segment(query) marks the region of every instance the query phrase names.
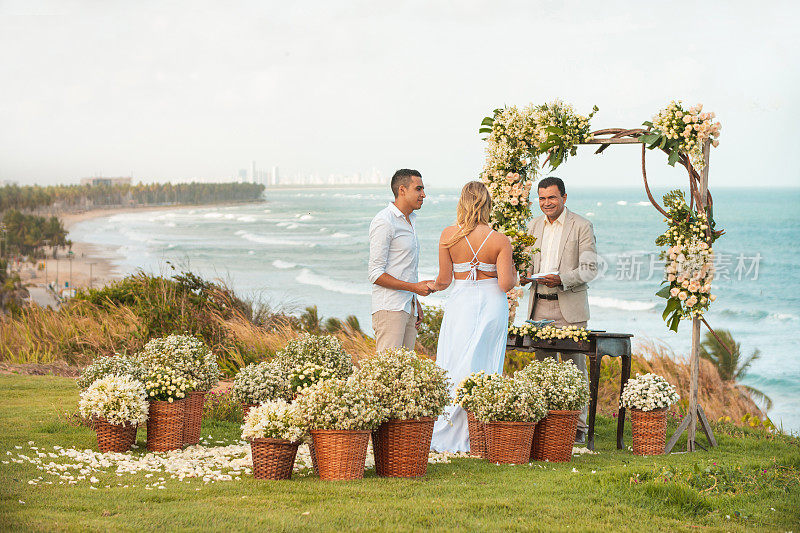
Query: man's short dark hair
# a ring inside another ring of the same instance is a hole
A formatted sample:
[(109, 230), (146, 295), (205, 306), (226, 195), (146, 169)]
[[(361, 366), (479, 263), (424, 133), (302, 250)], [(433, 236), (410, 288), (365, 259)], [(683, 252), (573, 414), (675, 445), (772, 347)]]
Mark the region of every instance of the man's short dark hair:
[(549, 187), (555, 185), (557, 186), (561, 196), (564, 196), (566, 193), (564, 182), (560, 178), (556, 177), (548, 177), (541, 180), (538, 184), (537, 190)]
[(396, 199), (398, 196), (400, 186), (408, 187), (412, 177), (422, 177), (419, 171), (412, 169), (400, 169), (395, 172), (391, 180), (391, 189)]

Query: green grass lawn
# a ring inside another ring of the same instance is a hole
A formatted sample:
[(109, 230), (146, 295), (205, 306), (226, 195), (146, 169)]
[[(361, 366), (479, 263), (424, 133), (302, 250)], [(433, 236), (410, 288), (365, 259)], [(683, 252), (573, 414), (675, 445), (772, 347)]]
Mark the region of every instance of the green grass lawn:
[[(712, 451), (656, 457), (638, 457), (614, 447), (615, 421), (600, 417), (597, 438), (598, 454), (575, 456), (571, 463), (498, 466), (477, 459), (458, 459), (449, 464), (431, 464), (424, 480), (380, 479), (369, 469), (364, 480), (351, 482), (323, 482), (313, 476), (297, 477), (285, 482), (257, 481), (246, 475), (241, 480), (205, 484), (198, 479), (185, 484), (167, 477), (165, 490), (144, 490), (145, 474), (125, 475), (124, 482), (138, 488), (116, 487), (121, 478), (107, 473), (94, 491), (86, 480), (74, 485), (29, 485), (29, 480), (46, 475), (31, 464), (0, 464), (0, 529), (5, 530), (375, 530), (558, 530), (597, 531), (800, 530), (800, 439), (717, 425), (716, 434), (720, 446)], [(89, 428), (70, 426), (62, 415), (76, 407), (78, 395), (73, 379), (41, 376), (0, 376), (0, 454), (3, 460), (28, 451), (30, 440), (43, 452), (55, 446), (97, 449), (94, 434)], [(204, 421), (204, 433), (231, 442), (240, 438), (237, 423)], [(139, 432), (139, 444), (143, 447), (144, 430)]]

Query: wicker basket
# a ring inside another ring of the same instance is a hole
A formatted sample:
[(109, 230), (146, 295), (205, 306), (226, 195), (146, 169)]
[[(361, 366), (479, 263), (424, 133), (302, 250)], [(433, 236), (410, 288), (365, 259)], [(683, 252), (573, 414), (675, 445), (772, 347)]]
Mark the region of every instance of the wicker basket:
[(194, 391), (187, 394), (185, 406), (186, 406), (183, 433), (183, 445), (191, 445), (198, 444), (201, 432), (202, 418), (205, 397), (208, 391)]
[(535, 431), (530, 454), (531, 460), (555, 462), (569, 462), (572, 457), (572, 451), (575, 440), (580, 410), (551, 410), (546, 417), (538, 422)]
[(366, 430), (312, 430), (311, 432), (317, 463), (319, 478), (325, 480), (347, 480), (364, 478), (365, 463), (370, 431)]
[(282, 439), (266, 438), (259, 438), (250, 440), (251, 448), (254, 479), (282, 480), (290, 479), (292, 473), (297, 452), (300, 443)]
[(484, 427), (486, 442), (486, 459), (493, 463), (516, 464), (528, 464), (535, 423), (533, 422), (515, 422), (495, 421), (486, 423)]
[(632, 431), (633, 453), (637, 455), (663, 455), (665, 450), (666, 430), (666, 421), (667, 409), (665, 408), (649, 411), (643, 411), (631, 408), (630, 413)]
[(147, 423), (147, 451), (160, 452), (181, 449), (183, 445), (183, 432), (186, 400), (182, 399), (171, 402), (165, 401), (151, 401), (149, 405), (149, 417)]
[(92, 420), (92, 427), (96, 431), (99, 451), (103, 453), (110, 452), (116, 452), (120, 453), (129, 451), (134, 443), (135, 443), (138, 425), (134, 424), (121, 425), (109, 423), (105, 418), (95, 417)]
[(318, 469), (316, 452), (314, 446), (312, 438), (307, 441), (310, 456), (311, 456), (313, 472), (318, 475), (319, 473)]
[(470, 456), (485, 458), (486, 452), (486, 440), (484, 426), (486, 425), (475, 418), (472, 412), (466, 410), (468, 421), (468, 428), (470, 448)]
[(402, 420), (390, 419), (380, 425), (378, 429), (372, 432), (373, 450), (377, 475), (384, 477), (420, 477), (426, 474), (435, 418), (429, 417), (421, 417), (417, 419)]
[(246, 418), (250, 410), (251, 409), (258, 406), (260, 404), (250, 403), (246, 403), (242, 402), (241, 404), (242, 408), (243, 419)]

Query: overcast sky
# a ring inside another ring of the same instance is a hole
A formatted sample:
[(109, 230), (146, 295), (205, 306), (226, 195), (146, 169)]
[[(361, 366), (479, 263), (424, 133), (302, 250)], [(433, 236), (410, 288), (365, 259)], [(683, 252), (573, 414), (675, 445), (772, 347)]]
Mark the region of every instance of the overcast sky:
[[(478, 175), (486, 148), (477, 132), (480, 121), (496, 107), (562, 99), (584, 114), (599, 105), (592, 127), (637, 127), (675, 98), (715, 111), (723, 126), (720, 146), (711, 153), (711, 186), (800, 186), (800, 159), (796, 156), (800, 102), (800, 8), (796, 2), (517, 2), (491, 1), (415, 2), (391, 1), (244, 2), (164, 1), (0, 1), (0, 180), (45, 184), (73, 182), (90, 175), (128, 176), (144, 180), (229, 178), (255, 161), (260, 169), (278, 165), (283, 173), (351, 173), (377, 167), (385, 175), (402, 166), (420, 169), (429, 187), (458, 185)], [(639, 153), (635, 147), (618, 146), (597, 157), (587, 147), (557, 173), (576, 185), (627, 186), (641, 183)], [(685, 177), (665, 166), (665, 157), (653, 152), (648, 168), (657, 185)]]

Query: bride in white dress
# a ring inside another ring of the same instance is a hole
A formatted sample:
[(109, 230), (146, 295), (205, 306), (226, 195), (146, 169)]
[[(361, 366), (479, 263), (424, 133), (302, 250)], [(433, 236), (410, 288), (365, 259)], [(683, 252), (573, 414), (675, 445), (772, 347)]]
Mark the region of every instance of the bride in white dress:
[[(435, 281), (429, 284), (433, 290), (443, 290), (453, 282), (454, 287), (446, 303), (438, 341), (437, 363), (447, 371), (454, 388), (468, 375), (482, 370), (487, 373), (502, 373), (505, 354), (508, 323), (508, 306), (506, 294), (517, 283), (517, 273), (514, 267), (510, 241), (504, 234), (493, 231), (488, 223), (491, 210), (491, 197), (483, 182), (471, 181), (463, 187), (457, 207), (457, 224), (444, 229), (439, 240), (439, 272)], [(435, 423), (431, 448), (436, 451), (464, 452), (469, 450), (467, 415), (460, 406), (448, 406), (449, 422), (444, 415)]]

